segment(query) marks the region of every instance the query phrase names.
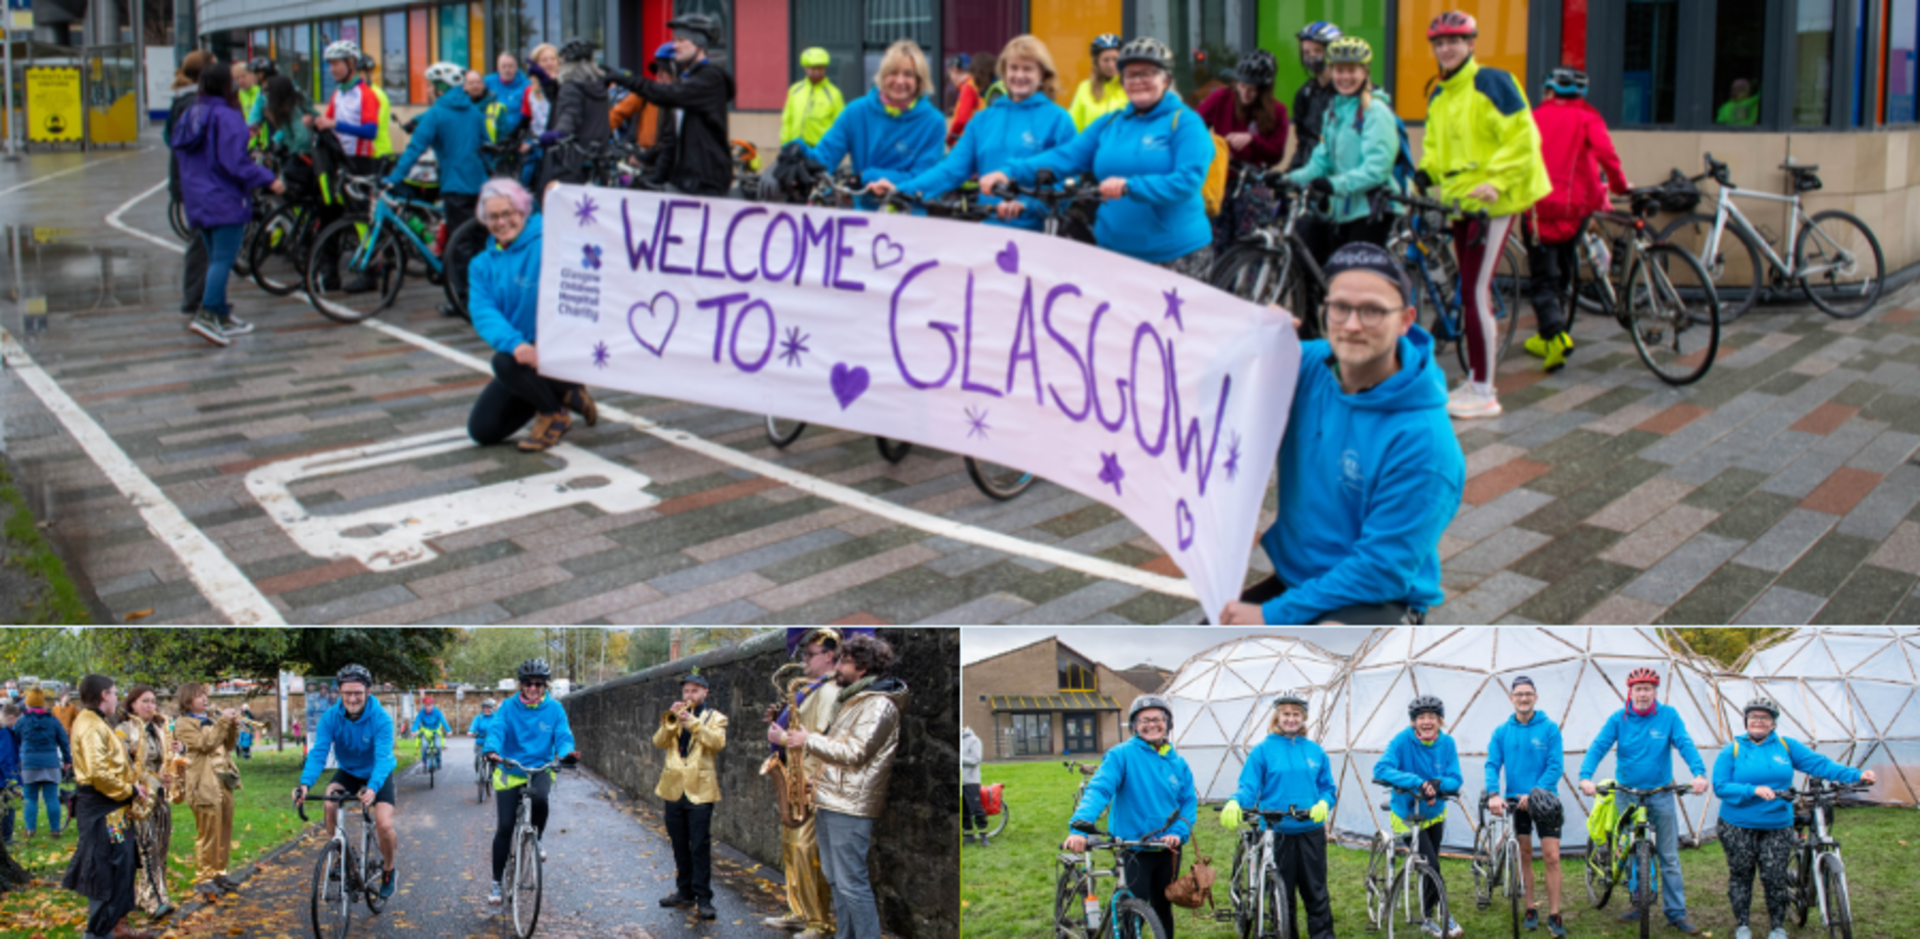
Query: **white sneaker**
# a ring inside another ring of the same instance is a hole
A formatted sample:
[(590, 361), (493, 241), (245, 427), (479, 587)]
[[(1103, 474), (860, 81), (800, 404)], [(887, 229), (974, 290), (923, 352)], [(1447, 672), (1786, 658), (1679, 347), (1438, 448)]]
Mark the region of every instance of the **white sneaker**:
[(1449, 415), (1456, 419), (1466, 420), (1498, 417), (1503, 413), (1496, 394), (1482, 395), (1468, 385), (1466, 394), (1458, 398), (1450, 398), (1447, 408)]
[(1451, 939), (1461, 939), (1464, 935), (1464, 929), (1450, 916), (1448, 922), (1447, 936)]
[(785, 915), (763, 918), (763, 924), (768, 927), (781, 929), (789, 931), (798, 931), (804, 929), (807, 921), (790, 913)]
[(253, 324), (235, 317), (231, 317), (221, 322), (220, 326), (223, 333), (229, 337), (249, 334), (255, 330)]
[(1472, 383), (1470, 379), (1463, 379), (1461, 383), (1449, 391), (1448, 397), (1449, 403), (1462, 400), (1472, 392)]
[(1423, 932), (1435, 939), (1440, 939), (1444, 936), (1444, 931), (1437, 922), (1429, 919), (1423, 923), (1421, 928)]
[(1772, 928), (1768, 935), (1768, 939), (1788, 939), (1788, 932), (1783, 928)]
[(1746, 925), (1739, 925), (1735, 931), (1735, 939), (1753, 939), (1752, 933), (1750, 927)]
[(488, 905), (497, 906), (502, 904), (503, 900), (501, 884), (497, 881), (492, 884), (491, 892), (487, 900)]

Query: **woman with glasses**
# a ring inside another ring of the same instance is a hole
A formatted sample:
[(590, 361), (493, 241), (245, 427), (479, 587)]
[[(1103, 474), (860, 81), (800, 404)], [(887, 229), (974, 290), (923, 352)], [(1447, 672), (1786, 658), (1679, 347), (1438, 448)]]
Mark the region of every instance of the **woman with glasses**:
[[(496, 763), (503, 757), (525, 766), (540, 766), (579, 756), (564, 707), (547, 693), (552, 671), (544, 658), (523, 662), (517, 669), (518, 694), (506, 701), (487, 728), (481, 751), (488, 760)], [(492, 889), (487, 903), (497, 906), (502, 903), (501, 878), (508, 856), (521, 798), (531, 798), (531, 819), (538, 843), (547, 825), (552, 772), (531, 776), (503, 765), (494, 770), (493, 787), (496, 793), (497, 827), (491, 848)], [(543, 844), (539, 849), (541, 860), (547, 859)]]
[[(1168, 849), (1131, 853), (1122, 874), (1128, 890), (1151, 903), (1161, 923), (1163, 939), (1173, 939), (1175, 924), (1172, 907), (1164, 893), (1177, 875), (1177, 849), (1191, 838), (1197, 810), (1197, 793), (1190, 768), (1169, 743), (1173, 720), (1170, 704), (1158, 695), (1144, 695), (1133, 700), (1127, 720), (1134, 737), (1106, 752), (1098, 770), (1088, 783), (1071, 821), (1093, 823), (1106, 811), (1108, 832), (1120, 840), (1139, 840), (1151, 835)], [(1066, 838), (1065, 850), (1076, 853), (1085, 852), (1088, 839), (1075, 831)]]

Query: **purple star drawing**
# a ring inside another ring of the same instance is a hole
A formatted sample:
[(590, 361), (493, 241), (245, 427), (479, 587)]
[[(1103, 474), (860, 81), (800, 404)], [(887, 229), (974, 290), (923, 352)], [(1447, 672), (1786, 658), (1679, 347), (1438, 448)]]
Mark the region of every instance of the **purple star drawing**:
[(991, 427), (985, 422), (989, 412), (982, 407), (976, 414), (975, 408), (970, 406), (965, 409), (970, 428), (967, 434), (969, 438), (976, 436), (986, 438)]
[(799, 327), (789, 327), (784, 338), (781, 343), (780, 357), (791, 367), (798, 367), (801, 363), (801, 359), (804, 353), (810, 351), (806, 343), (810, 335), (801, 333)]
[(590, 194), (584, 194), (582, 198), (575, 206), (574, 214), (581, 227), (586, 227), (593, 224), (595, 214), (600, 207), (593, 201)]
[(1124, 471), (1119, 466), (1116, 453), (1101, 453), (1103, 467), (1098, 476), (1099, 481), (1113, 486), (1117, 495), (1122, 494), (1121, 483), (1125, 475)]
[(1180, 330), (1184, 332), (1184, 322), (1181, 315), (1181, 307), (1185, 301), (1178, 296), (1177, 287), (1163, 292), (1163, 296), (1166, 300), (1167, 306), (1163, 319), (1172, 318)]
[(597, 341), (592, 348), (592, 358), (594, 367), (604, 369), (610, 364), (610, 350), (604, 341)]
[(1229, 455), (1223, 467), (1230, 481), (1236, 478), (1240, 456), (1240, 447), (1241, 441), (1240, 436), (1236, 431), (1232, 437), (1230, 445)]
[(592, 270), (601, 269), (603, 250), (599, 245), (583, 245), (583, 252), (582, 263), (585, 268)]

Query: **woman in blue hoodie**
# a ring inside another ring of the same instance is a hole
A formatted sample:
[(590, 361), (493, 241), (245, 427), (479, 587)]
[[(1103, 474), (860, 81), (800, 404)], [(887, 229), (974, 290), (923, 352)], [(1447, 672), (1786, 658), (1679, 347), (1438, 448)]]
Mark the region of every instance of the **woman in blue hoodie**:
[(1123, 46), (1119, 62), (1129, 106), (1097, 118), (1086, 130), (1061, 147), (999, 167), (980, 178), (981, 190), (990, 192), (1009, 179), (1032, 186), (1038, 169), (1049, 168), (1060, 178), (1092, 173), (1104, 201), (1095, 224), (1095, 241), (1101, 247), (1205, 281), (1212, 266), (1212, 228), (1206, 212), (1202, 189), (1216, 151), (1205, 121), (1171, 92), (1173, 53), (1159, 40), (1142, 36)]
[[(911, 193), (939, 195), (959, 188), (963, 182), (981, 172), (1061, 146), (1076, 135), (1071, 115), (1052, 100), (1057, 74), (1047, 47), (1033, 35), (1012, 38), (998, 58), (996, 68), (1008, 93), (968, 122), (966, 131), (952, 151), (934, 168), (898, 184), (897, 188)], [(1005, 200), (983, 194), (982, 203), (997, 206), (998, 217), (988, 222), (1038, 231), (1045, 221), (1043, 205), (1033, 198)], [(883, 197), (897, 186), (883, 178), (870, 183), (867, 189)]]
[[(1334, 939), (1333, 918), (1327, 886), (1326, 821), (1337, 796), (1329, 759), (1323, 748), (1305, 735), (1308, 703), (1302, 694), (1290, 690), (1276, 698), (1268, 735), (1249, 755), (1239, 777), (1239, 787), (1220, 815), (1223, 827), (1236, 831), (1242, 822), (1242, 802), (1270, 812), (1302, 807), (1310, 812), (1310, 821), (1286, 819), (1276, 826), (1285, 837), (1276, 841), (1276, 864), (1288, 895), (1287, 903), (1290, 909), (1295, 897), (1305, 907), (1309, 939)], [(1297, 923), (1289, 909), (1288, 921)]]
[(597, 423), (597, 408), (583, 386), (544, 377), (538, 373), (537, 324), (543, 217), (532, 213), (532, 196), (519, 182), (499, 177), (488, 180), (481, 189), (477, 216), (491, 236), (484, 250), (473, 259), (469, 272), (471, 321), (482, 338), (496, 350), (491, 363), (496, 378), (485, 387), (469, 415), (469, 436), (483, 447), (504, 441), (531, 420), (535, 424), (528, 438), (518, 444), (522, 451), (539, 452), (557, 444), (571, 425), (568, 410), (579, 412), (590, 427)]
[(201, 72), (198, 98), (173, 129), (172, 148), (179, 168), (186, 216), (209, 253), (201, 307), (188, 329), (217, 346), (230, 346), (232, 336), (251, 332), (252, 325), (233, 317), (226, 297), (228, 280), (246, 227), (252, 219), (252, 190), (265, 187), (279, 195), (286, 187), (271, 171), (253, 162), (246, 151), (250, 131), (240, 110), (230, 63), (215, 61)]
[[(897, 185), (932, 169), (943, 157), (947, 123), (936, 105), (927, 98), (932, 88), (929, 64), (919, 46), (911, 40), (900, 40), (888, 48), (881, 61), (874, 88), (865, 96), (847, 105), (818, 144), (809, 149), (802, 140), (789, 143), (783, 153), (803, 153), (834, 171), (844, 158), (848, 158), (861, 186), (884, 180)], [(879, 207), (879, 201), (864, 196), (855, 203), (858, 208), (871, 211)]]
[[(1444, 703), (1437, 697), (1422, 695), (1409, 703), (1411, 726), (1393, 739), (1374, 768), (1374, 778), (1404, 789), (1418, 791), (1418, 796), (1396, 792), (1391, 799), (1390, 821), (1396, 836), (1417, 828), (1417, 848), (1438, 873), (1440, 869), (1439, 847), (1445, 825), (1447, 802), (1441, 794), (1460, 790), (1464, 780), (1454, 740), (1443, 731)], [(1431, 917), (1438, 900), (1437, 893), (1423, 887), (1424, 912)], [(1450, 939), (1459, 939), (1464, 931), (1450, 915), (1444, 931)], [(1424, 928), (1429, 935), (1440, 936), (1440, 926), (1430, 918)]]
[[(1170, 704), (1158, 695), (1142, 695), (1133, 701), (1127, 718), (1135, 737), (1109, 750), (1086, 788), (1070, 822), (1096, 822), (1103, 811), (1108, 812), (1107, 830), (1119, 840), (1141, 840), (1150, 835), (1170, 849), (1177, 849), (1190, 838), (1197, 811), (1197, 793), (1190, 768), (1169, 743), (1173, 720)], [(1175, 922), (1165, 889), (1176, 877), (1177, 856), (1173, 850), (1150, 850), (1132, 854), (1122, 873), (1128, 890), (1150, 902), (1160, 920), (1162, 939), (1173, 939)], [(1074, 831), (1066, 838), (1065, 850), (1076, 853), (1085, 852), (1088, 838)]]
[(73, 763), (68, 733), (46, 706), (44, 691), (36, 686), (25, 693), (25, 715), (14, 725), (14, 733), (18, 737), (21, 772), (25, 793), (24, 826), (28, 840), (35, 836), (39, 806), (44, 801), (49, 822), (50, 837), (59, 838), (62, 820), (58, 791), (63, 768)]
[(1767, 939), (1788, 939), (1784, 925), (1791, 896), (1787, 878), (1788, 863), (1796, 844), (1793, 804), (1780, 795), (1793, 786), (1795, 770), (1813, 777), (1847, 784), (1876, 782), (1876, 774), (1834, 762), (1796, 741), (1779, 736), (1774, 730), (1781, 709), (1774, 701), (1762, 696), (1745, 704), (1746, 737), (1728, 743), (1713, 763), (1713, 789), (1720, 802), (1718, 829), (1729, 867), (1728, 896), (1737, 925), (1734, 939), (1753, 939), (1749, 923), (1754, 873), (1758, 870), (1764, 889), (1771, 928)]

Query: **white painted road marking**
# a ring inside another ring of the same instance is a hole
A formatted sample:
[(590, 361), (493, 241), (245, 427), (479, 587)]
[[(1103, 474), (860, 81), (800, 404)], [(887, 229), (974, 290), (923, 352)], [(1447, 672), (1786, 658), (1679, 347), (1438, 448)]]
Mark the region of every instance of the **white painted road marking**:
[(41, 369), (8, 331), (0, 326), (0, 360), (21, 377), (115, 485), (141, 513), (150, 531), (176, 554), (192, 581), (213, 607), (235, 625), (285, 625), (282, 615), (236, 566), (205, 534), (195, 527), (150, 478), (146, 476), (96, 422)]
[[(82, 171), (91, 167), (136, 155), (147, 148), (142, 148), (135, 151), (86, 163), (20, 183), (0, 191), (0, 197), (58, 178)], [(154, 190), (150, 190), (136, 198), (143, 198)], [(166, 186), (164, 181), (160, 187)]]

